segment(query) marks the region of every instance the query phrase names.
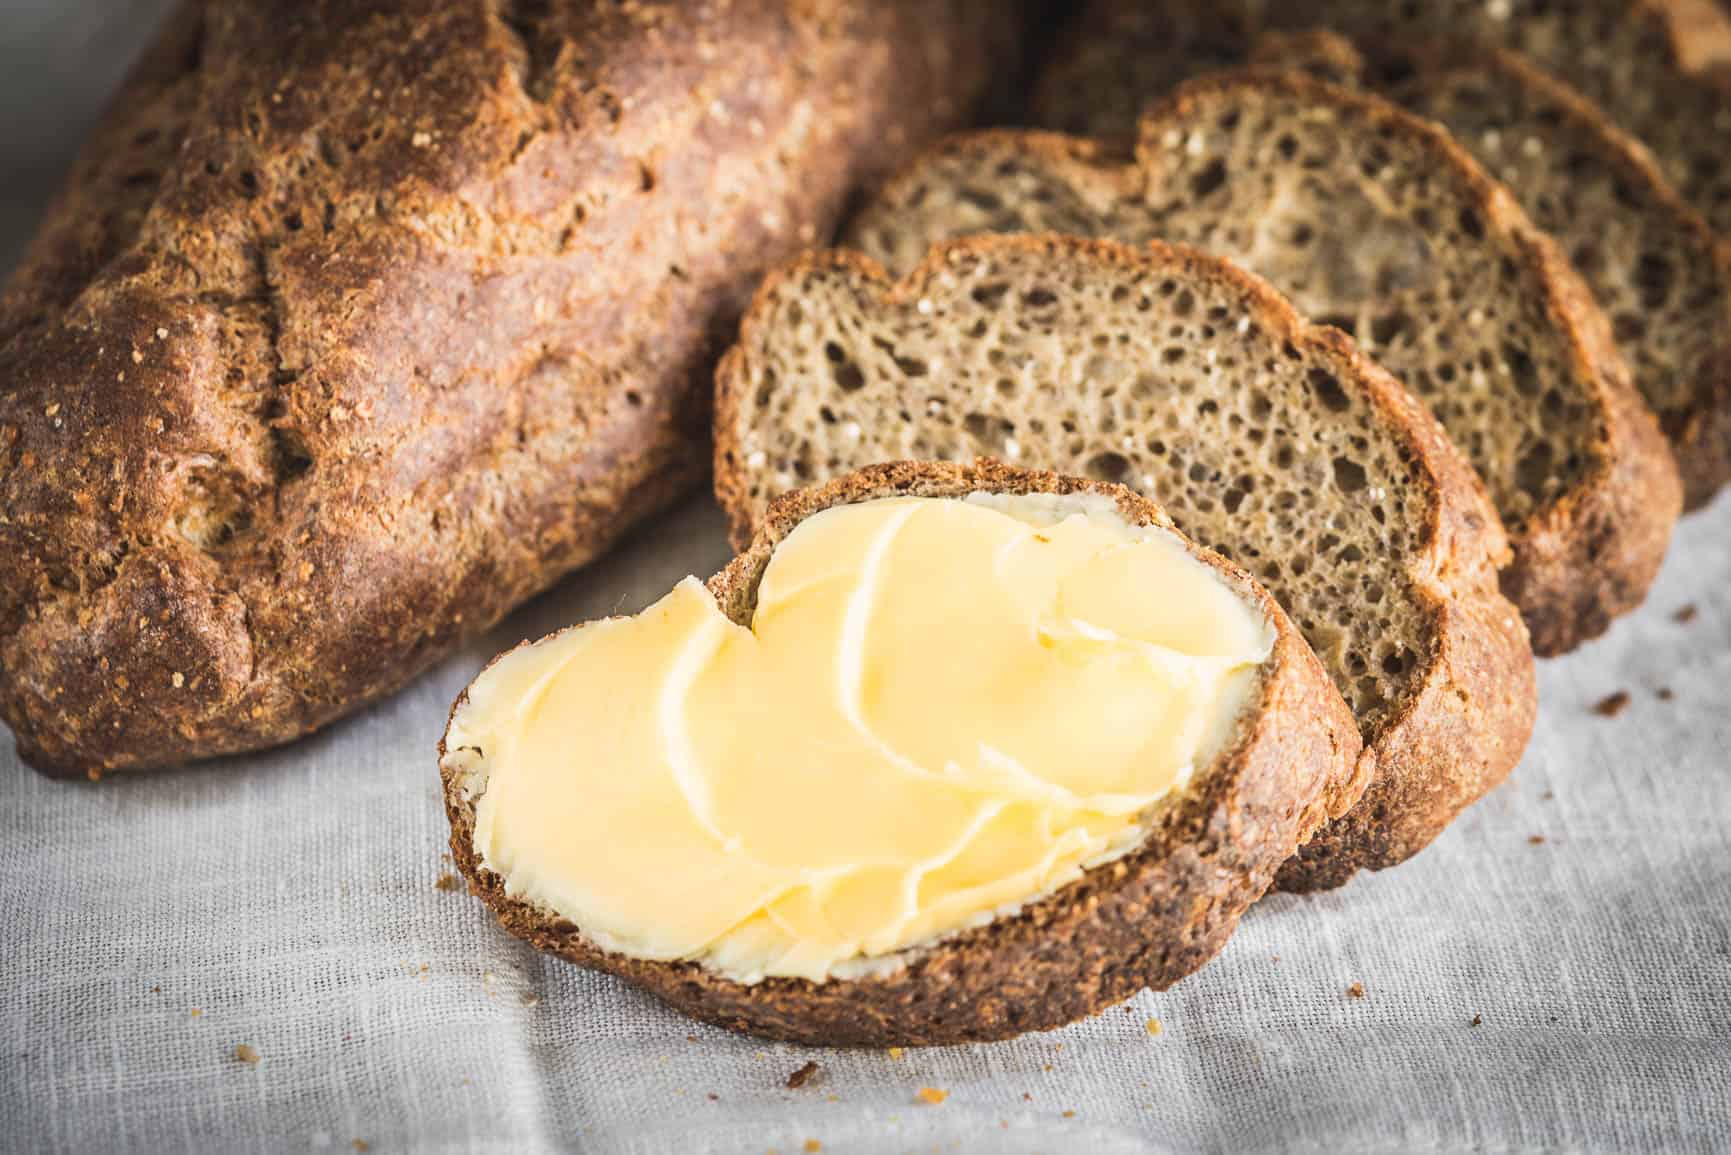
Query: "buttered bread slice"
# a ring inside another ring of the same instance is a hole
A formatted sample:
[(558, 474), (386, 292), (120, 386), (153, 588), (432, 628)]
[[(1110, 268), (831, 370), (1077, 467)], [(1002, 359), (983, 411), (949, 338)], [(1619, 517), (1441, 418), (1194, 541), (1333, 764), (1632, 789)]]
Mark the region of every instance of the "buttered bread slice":
[(914, 265), (934, 240), (985, 232), (1058, 232), (1135, 242), (1153, 238), (1196, 245), (1265, 277), (1309, 317), (1344, 329), (1430, 407), (1482, 477), (1509, 533), (1515, 555), (1504, 588), (1527, 617), (1536, 651), (1555, 655), (1603, 631), (1614, 617), (1640, 605), (1663, 558), (1682, 500), (1675, 460), (1612, 340), (1610, 325), (1553, 242), (1530, 223), (1513, 198), (1438, 128), (1381, 99), (1294, 74), (1254, 72), (1203, 78), (1188, 84), (1146, 116), (1138, 159), (1129, 164), (1085, 141), (1041, 134), (993, 133), (957, 138), (918, 159), (859, 216), (846, 239), (899, 273)]
[(807, 255), (765, 284), (718, 373), (715, 470), (718, 495), (743, 544), (776, 494), (880, 460), (995, 457), (1126, 484), (1161, 502), (1184, 532), (1247, 568), (1271, 589), (1313, 645), (1358, 717), (1373, 783), (1359, 807), (1314, 838), (1279, 880), (1290, 889), (1337, 885), (1358, 869), (1391, 866), (1415, 853), (1516, 764), (1531, 729), (1534, 707), (1533, 661), (1518, 613), (1497, 591), (1497, 565), (1507, 558), (1502, 526), (1472, 472), (1427, 413), (1336, 330), (1307, 324), (1267, 285), (1226, 262), (1178, 248), (1000, 235), (944, 244), (898, 284), (873, 262), (848, 252)]
[(871, 469), (777, 503), (750, 548), (706, 586), (691, 577), (640, 615), (588, 623), (502, 655), (456, 703), (440, 752), (457, 862), (510, 930), (541, 947), (629, 979), (695, 1016), (744, 1031), (815, 1044), (941, 1043), (1002, 1037), (1077, 1020), (1146, 986), (1165, 987), (1210, 959), (1295, 848), (1363, 789), (1352, 715), (1277, 604), (1243, 572), (1186, 541), (1157, 507), (1122, 488), (1000, 468), (928, 464)]

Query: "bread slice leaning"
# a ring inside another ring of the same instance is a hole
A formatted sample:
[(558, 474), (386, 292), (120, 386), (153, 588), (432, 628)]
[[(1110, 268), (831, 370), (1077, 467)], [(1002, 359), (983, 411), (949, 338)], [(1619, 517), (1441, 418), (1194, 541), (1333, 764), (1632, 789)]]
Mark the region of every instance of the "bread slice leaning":
[(1709, 0), (1432, 0), (1398, 3), (1388, 0), (1092, 0), (1078, 7), (1066, 40), (1039, 80), (1032, 108), (1033, 123), (1107, 139), (1126, 149), (1134, 143), (1140, 112), (1184, 79), (1245, 62), (1259, 36), (1268, 32), (1326, 27), (1367, 45), (1395, 39), (1446, 40), (1463, 37), (1519, 52), (1578, 91), (1655, 154), (1667, 178), (1721, 236), (1731, 236), (1731, 167), (1723, 162), (1731, 136), (1731, 14)]
[(1385, 41), (1359, 46), (1332, 32), (1315, 30), (1263, 36), (1253, 52), (1257, 64), (1295, 67), (1337, 83), (1368, 85), (1412, 111), (1442, 124), (1485, 169), (1509, 189), (1537, 226), (1555, 239), (1611, 321), (1615, 340), (1671, 445), (1683, 478), (1685, 509), (1703, 507), (1731, 477), (1731, 249), (1670, 185), (1649, 152), (1576, 91), (1508, 48), (1466, 41)]
[(717, 376), (716, 491), (741, 544), (761, 525), (773, 496), (881, 460), (991, 456), (1126, 484), (1162, 503), (1184, 532), (1242, 565), (1267, 585), (1308, 638), (1357, 717), (1372, 783), (1359, 805), (1312, 840), (1279, 878), (1291, 890), (1339, 885), (1359, 869), (1388, 867), (1413, 855), (1515, 765), (1532, 728), (1535, 700), (1532, 654), (1518, 613), (1498, 591), (1496, 569), (1508, 556), (1502, 526), (1473, 474), (1429, 414), (1338, 331), (1308, 324), (1265, 283), (1224, 261), (1158, 242), (1142, 249), (1096, 240), (999, 236), (946, 243), (897, 284), (875, 262), (848, 251), (806, 255), (765, 282)]
[[(989, 1040), (1059, 1026), (1092, 1014), (1147, 987), (1164, 988), (1200, 967), (1221, 949), (1243, 911), (1266, 890), (1280, 865), (1327, 819), (1348, 809), (1365, 785), (1353, 719), (1320, 664), (1273, 599), (1242, 570), (1185, 541), (1186, 550), (1213, 569), (1230, 591), (1275, 627), (1275, 641), (1230, 735), (1212, 761), (1146, 817), (1147, 839), (1127, 855), (1087, 870), (1078, 880), (993, 921), (908, 950), (860, 977), (811, 980), (772, 977), (748, 986), (693, 963), (649, 961), (606, 952), (585, 939), (583, 928), (510, 894), (507, 881), (479, 860), (474, 843), (475, 801), (487, 786), (489, 766), (480, 752), (439, 746), (454, 861), (508, 931), (541, 949), (625, 979), (698, 1019), (753, 1034), (812, 1045), (924, 1045)], [(749, 545), (708, 586), (726, 615), (742, 625), (751, 621), (757, 585), (777, 545), (807, 517), (839, 505), (900, 496), (960, 498), (973, 493), (1106, 495), (1131, 525), (1172, 527), (1160, 508), (1124, 487), (981, 464), (907, 463), (876, 466), (782, 498), (769, 508)], [(452, 709), (456, 720), (468, 700), (467, 691)]]
[(1036, 134), (995, 133), (957, 139), (917, 160), (859, 215), (845, 238), (898, 272), (911, 266), (933, 240), (988, 231), (1059, 231), (1139, 242), (1151, 237), (1197, 245), (1265, 276), (1304, 313), (1344, 329), (1427, 403), (1485, 480), (1516, 551), (1504, 587), (1526, 616), (1540, 654), (1568, 651), (1641, 602), (1661, 563), (1682, 499), (1675, 461), (1611, 339), (1608, 323), (1552, 241), (1533, 227), (1514, 200), (1441, 130), (1384, 100), (1293, 73), (1252, 71), (1197, 79), (1147, 114), (1137, 162), (1123, 164), (1084, 142)]

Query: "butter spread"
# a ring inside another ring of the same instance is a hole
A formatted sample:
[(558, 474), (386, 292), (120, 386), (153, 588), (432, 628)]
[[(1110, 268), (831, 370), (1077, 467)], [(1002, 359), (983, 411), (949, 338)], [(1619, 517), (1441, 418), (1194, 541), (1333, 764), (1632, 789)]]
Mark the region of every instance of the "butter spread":
[(838, 507), (806, 519), (776, 549), (762, 577), (750, 629), (731, 622), (694, 577), (635, 617), (594, 622), (509, 653), (476, 680), (446, 739), (476, 801), (475, 849), (512, 891), (574, 922), (593, 943), (637, 958), (694, 959), (736, 981), (860, 973), (907, 949), (1013, 910), (1140, 844), (1152, 806), (1187, 782), (1224, 741), (1274, 640), (1273, 628), (1165, 529), (1130, 526), (1109, 501), (972, 495), (967, 499), (894, 498)]

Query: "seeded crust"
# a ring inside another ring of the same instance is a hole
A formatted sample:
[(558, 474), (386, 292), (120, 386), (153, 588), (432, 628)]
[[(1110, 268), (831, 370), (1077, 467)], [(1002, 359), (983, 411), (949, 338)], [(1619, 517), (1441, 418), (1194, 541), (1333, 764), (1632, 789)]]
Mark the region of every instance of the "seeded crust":
[(913, 162), (855, 219), (846, 239), (899, 272), (913, 265), (931, 241), (977, 232), (1056, 231), (1138, 242), (1152, 237), (1194, 244), (1269, 277), (1301, 310), (1355, 333), (1371, 353), (1429, 404), (1485, 479), (1516, 551), (1504, 587), (1527, 617), (1537, 652), (1550, 655), (1571, 649), (1641, 602), (1661, 562), (1682, 501), (1675, 461), (1611, 339), (1607, 321), (1554, 244), (1446, 133), (1383, 100), (1291, 73), (1252, 71), (1193, 80), (1145, 117), (1137, 162), (1123, 165), (1086, 143), (1038, 134), (989, 133), (953, 140)]
[(1189, 76), (1244, 63), (1259, 35), (1271, 31), (1330, 27), (1361, 44), (1468, 37), (1518, 51), (1583, 94), (1617, 125), (1651, 148), (1668, 180), (1722, 237), (1731, 237), (1731, 168), (1723, 162), (1731, 143), (1731, 15), (1711, 0), (1163, 0), (1088, 0), (1073, 19), (1063, 45), (1041, 77), (1032, 103), (1034, 124), (1108, 139), (1128, 151), (1143, 106)]
[[(1342, 885), (1356, 870), (1390, 867), (1424, 848), (1458, 813), (1507, 776), (1531, 735), (1536, 702), (1532, 653), (1519, 614), (1498, 591), (1496, 570), (1509, 557), (1502, 527), (1477, 478), (1431, 417), (1339, 331), (1307, 323), (1265, 283), (1226, 262), (1156, 241), (1146, 248), (1060, 237), (988, 236), (943, 244), (895, 285), (876, 262), (850, 251), (811, 254), (773, 274), (762, 288), (717, 376), (716, 487), (738, 545), (748, 541), (769, 497), (799, 480), (820, 481), (874, 460), (1012, 450), (1002, 431), (1012, 424), (1027, 463), (1125, 481), (1167, 505), (1186, 534), (1257, 572), (1299, 623), (1358, 716), (1370, 786), (1358, 807), (1320, 833), (1279, 875), (1282, 888), (1302, 890)], [(1212, 346), (1225, 367), (1218, 387), (1188, 391), (1158, 355), (1107, 351), (1119, 366), (1091, 361), (1117, 327), (1106, 298), (1121, 293), (1136, 327), (1158, 340), (1189, 295), (1188, 324), (1220, 326)], [(988, 298), (1004, 348), (1039, 350), (1013, 397), (989, 378), (968, 377), (979, 358), (967, 331)], [(1159, 478), (1139, 477), (1116, 433), (1107, 434), (1105, 413), (1126, 436), (1160, 438)], [(1171, 415), (1198, 406), (1208, 422), (1187, 433)], [(839, 419), (862, 414), (858, 437), (850, 441), (821, 409)], [(1257, 430), (1282, 414), (1294, 427), (1269, 441)], [(1065, 293), (1089, 316), (1084, 324), (1061, 320)], [(1152, 389), (1135, 413), (1119, 407), (1146, 382)], [(915, 416), (925, 395), (941, 414)], [(1256, 359), (1273, 352), (1268, 368), (1230, 361)], [(851, 360), (837, 366), (825, 341)], [(948, 357), (941, 369), (912, 359)]]
[(1020, 21), (989, 0), (579, 4), (570, 0), (235, 3), (187, 3), (109, 111), (0, 305), (0, 710), (30, 765), (65, 774), (160, 766), (285, 742), (390, 691), (705, 477), (711, 365), (765, 268), (829, 235), (848, 195), (935, 132), (955, 126), (1017, 56)]
[[(1163, 989), (1199, 968), (1221, 949), (1245, 909), (1265, 892), (1280, 864), (1326, 820), (1349, 809), (1366, 780), (1352, 717), (1318, 662), (1274, 601), (1241, 570), (1186, 542), (1242, 600), (1273, 622), (1278, 632), (1255, 697), (1213, 764), (1195, 774), (1191, 790), (1158, 806), (1147, 841), (1128, 856), (1100, 867), (1016, 914), (903, 953), (907, 964), (889, 974), (819, 983), (776, 977), (748, 987), (696, 965), (636, 960), (598, 949), (570, 922), (505, 893), (505, 880), (479, 862), (474, 846), (473, 776), (485, 767), (440, 743), (440, 760), (455, 863), (510, 933), (570, 961), (619, 976), (696, 1018), (737, 1031), (808, 1045), (934, 1045), (993, 1040), (1056, 1027), (1093, 1015), (1145, 988)], [(1172, 527), (1159, 507), (1121, 487), (980, 463), (901, 463), (876, 466), (776, 501), (749, 547), (710, 582), (710, 590), (733, 621), (749, 623), (758, 583), (776, 545), (804, 519), (834, 506), (893, 496), (960, 497), (970, 493), (1096, 493), (1111, 497), (1131, 524)]]

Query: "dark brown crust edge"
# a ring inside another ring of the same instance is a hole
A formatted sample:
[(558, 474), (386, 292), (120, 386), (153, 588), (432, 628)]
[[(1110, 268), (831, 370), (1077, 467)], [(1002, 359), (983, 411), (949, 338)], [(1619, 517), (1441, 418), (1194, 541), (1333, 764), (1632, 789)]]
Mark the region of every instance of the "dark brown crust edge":
[[(1096, 1013), (1146, 987), (1164, 988), (1196, 970), (1221, 949), (1243, 911), (1265, 892), (1280, 864), (1320, 825), (1352, 804), (1365, 784), (1354, 721), (1313, 654), (1266, 592), (1225, 561), (1190, 544), (1189, 549), (1277, 627), (1276, 643), (1262, 670), (1261, 693), (1212, 767), (1194, 778), (1200, 789), (1163, 808), (1143, 848), (1096, 870), (1009, 918), (954, 935), (916, 953), (903, 969), (881, 976), (823, 982), (774, 978), (748, 987), (691, 964), (633, 959), (597, 949), (571, 923), (505, 893), (504, 880), (480, 863), (473, 845), (474, 803), (463, 787), (464, 770), (438, 748), (453, 854), (460, 870), (510, 933), (570, 961), (618, 976), (698, 1019), (745, 1033), (811, 1045), (935, 1045), (999, 1039), (1060, 1026)], [(1159, 507), (1125, 489), (979, 461), (971, 466), (909, 462), (876, 466), (777, 501), (750, 546), (709, 583), (720, 605), (739, 621), (750, 613), (756, 585), (774, 548), (800, 521), (833, 506), (897, 495), (952, 497), (973, 493), (1104, 493), (1135, 524), (1171, 526)]]
[(1604, 632), (1614, 618), (1639, 606), (1656, 577), (1682, 506), (1682, 486), (1670, 446), (1636, 387), (1598, 303), (1551, 238), (1533, 225), (1510, 192), (1493, 179), (1446, 131), (1379, 96), (1347, 89), (1299, 72), (1251, 68), (1194, 78), (1145, 110), (1141, 122), (1137, 166), (1152, 177), (1162, 123), (1191, 115), (1195, 105), (1249, 87), (1360, 117), (1373, 129), (1391, 127), (1428, 148), (1435, 170), (1472, 198), (1489, 235), (1506, 237), (1506, 255), (1518, 262), (1545, 293), (1544, 308), (1554, 330), (1563, 338), (1572, 377), (1582, 383), (1599, 420), (1595, 436), (1582, 448), (1589, 461), (1580, 483), (1508, 531), (1515, 558), (1503, 577), (1503, 589), (1526, 617), (1535, 654), (1559, 655)]
[[(1140, 250), (1116, 242), (1053, 237), (989, 236), (937, 245), (919, 267), (895, 284), (877, 262), (846, 249), (808, 254), (769, 276), (745, 318), (739, 343), (725, 356), (717, 373), (715, 486), (737, 546), (750, 538), (753, 513), (736, 438), (749, 388), (745, 359), (772, 313), (774, 296), (813, 270), (840, 270), (888, 308), (918, 300), (951, 259), (1015, 250), (1084, 253), (1109, 264), (1181, 270), (1181, 275), (1224, 280), (1242, 294), (1263, 323), (1300, 347), (1320, 348), (1342, 362), (1342, 384), (1362, 393), (1409, 456), (1418, 486), (1428, 491), (1427, 527), (1411, 556), (1416, 590), (1435, 614), (1435, 646), (1405, 705), (1376, 732), (1365, 734), (1364, 757), (1372, 783), (1357, 807), (1314, 837), (1278, 876), (1281, 889), (1303, 891), (1342, 886), (1358, 869), (1383, 869), (1401, 863), (1429, 844), (1461, 811), (1503, 780), (1520, 759), (1535, 722), (1537, 695), (1533, 656), (1521, 616), (1498, 590), (1496, 572), (1509, 559), (1503, 529), (1479, 479), (1430, 414), (1342, 332), (1308, 323), (1268, 283), (1227, 262), (1187, 248), (1156, 242)], [(1046, 133), (1038, 138), (1065, 157), (1076, 144), (1072, 139)]]

